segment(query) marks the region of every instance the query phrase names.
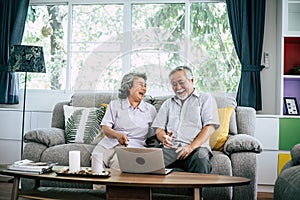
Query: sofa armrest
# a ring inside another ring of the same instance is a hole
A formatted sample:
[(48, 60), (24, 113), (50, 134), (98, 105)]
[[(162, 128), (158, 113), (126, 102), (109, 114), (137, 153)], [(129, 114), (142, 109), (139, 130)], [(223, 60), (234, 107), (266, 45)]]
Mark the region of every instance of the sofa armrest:
[(49, 147), (61, 144), (65, 144), (64, 130), (63, 129), (55, 128), (46, 128), (44, 129), (40, 129), (32, 130), (26, 133), (24, 137), (24, 141), (25, 143), (32, 142), (39, 143), (47, 146), (48, 147)]
[(291, 153), (292, 160), (294, 165), (300, 165), (300, 144), (297, 144), (292, 147), (294, 148), (292, 148), (290, 153)]
[(234, 199), (241, 200), (239, 199), (252, 200), (258, 199), (256, 198), (257, 190), (257, 157), (256, 153), (252, 152), (237, 152), (239, 153), (234, 153), (230, 155), (232, 166), (232, 175), (235, 176), (249, 178), (251, 181), (249, 185), (234, 187), (233, 194)]
[(41, 160), (42, 153), (48, 148), (46, 145), (40, 143), (34, 142), (28, 142), (30, 143), (26, 143), (25, 147), (24, 145), (24, 150), (22, 155), (22, 159), (26, 159), (31, 160), (36, 162), (40, 162)]
[(255, 134), (256, 115), (256, 113), (255, 109), (250, 107), (246, 107), (238, 106), (236, 109), (236, 114), (238, 134), (240, 134), (240, 133), (249, 135), (254, 136)]
[(239, 134), (237, 135), (229, 136), (224, 146), (224, 152), (229, 155), (233, 153), (242, 152), (251, 152), (260, 153), (262, 150), (262, 145), (260, 141), (252, 136), (244, 134)]
[(290, 161), (287, 161), (287, 163), (285, 163), (280, 172), (280, 174), (285, 170), (291, 167), (295, 166), (292, 160), (288, 160)]

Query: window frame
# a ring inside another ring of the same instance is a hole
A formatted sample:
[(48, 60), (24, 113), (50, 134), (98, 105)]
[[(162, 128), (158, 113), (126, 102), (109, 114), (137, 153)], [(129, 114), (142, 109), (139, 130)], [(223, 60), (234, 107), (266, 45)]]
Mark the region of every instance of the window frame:
[[(131, 22), (132, 12), (132, 4), (153, 4), (157, 3), (161, 4), (168, 3), (174, 3), (178, 4), (180, 3), (185, 5), (185, 17), (185, 21), (184, 34), (188, 36), (190, 33), (190, 12), (191, 4), (194, 3), (208, 2), (209, 3), (224, 3), (226, 0), (159, 0), (161, 1), (155, 0), (109, 0), (111, 1), (105, 0), (30, 0), (29, 6), (35, 5), (39, 6), (51, 4), (62, 5), (68, 5), (68, 15), (67, 38), (67, 51), (66, 79), (65, 83), (66, 85), (65, 89), (57, 90), (53, 90), (49, 89), (45, 90), (39, 89), (27, 89), (30, 91), (38, 90), (48, 92), (46, 93), (53, 92), (57, 93), (58, 91), (69, 94), (75, 92), (71, 88), (71, 64), (70, 60), (71, 56), (72, 31), (72, 17), (73, 19), (72, 11), (73, 5), (77, 5), (79, 4), (83, 5), (96, 4), (122, 4), (124, 8), (123, 25), (123, 31), (127, 32), (132, 30)], [(126, 66), (131, 66), (130, 56), (124, 56), (122, 59), (122, 70), (126, 69)], [(188, 37), (186, 37), (186, 45), (187, 43)], [(187, 51), (183, 51), (186, 53), (187, 54)], [(188, 55), (185, 55), (186, 58)]]

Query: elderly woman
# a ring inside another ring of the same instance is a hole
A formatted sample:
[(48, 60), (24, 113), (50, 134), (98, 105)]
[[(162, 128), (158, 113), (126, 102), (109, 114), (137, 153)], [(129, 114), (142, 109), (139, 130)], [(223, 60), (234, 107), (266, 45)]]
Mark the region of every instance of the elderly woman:
[(101, 125), (103, 131), (106, 136), (101, 140), (94, 150), (94, 152), (103, 152), (103, 158), (104, 166), (116, 169), (120, 169), (115, 151), (115, 147), (121, 145), (131, 147), (144, 147), (146, 139), (152, 123), (156, 115), (156, 110), (154, 106), (143, 101), (145, 95), (147, 90), (146, 83), (147, 78), (145, 74), (141, 73), (128, 73), (123, 77), (119, 91), (119, 99), (111, 101), (103, 119)]

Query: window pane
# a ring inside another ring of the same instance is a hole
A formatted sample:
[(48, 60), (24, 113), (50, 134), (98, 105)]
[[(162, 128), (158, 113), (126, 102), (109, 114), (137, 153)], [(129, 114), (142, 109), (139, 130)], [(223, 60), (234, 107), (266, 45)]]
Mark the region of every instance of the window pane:
[(122, 70), (122, 59), (117, 59), (121, 51), (122, 46), (118, 37), (123, 32), (123, 5), (105, 5), (107, 4), (93, 5), (75, 5), (72, 7), (73, 11), (72, 28), (71, 57), (71, 85), (73, 90), (113, 90), (115, 86), (114, 84), (121, 74)]
[(196, 86), (200, 89), (206, 91), (216, 91), (237, 92), (238, 83), (240, 78), (240, 64), (235, 51), (232, 38), (227, 14), (226, 5), (225, 3), (194, 3), (191, 5), (190, 18), (191, 21), (190, 26), (190, 39), (195, 46), (202, 49), (204, 51), (203, 62), (194, 70), (196, 78)]
[(133, 4), (132, 9), (132, 46), (131, 63), (132, 69), (146, 72), (148, 77), (148, 93), (156, 93), (162, 91), (171, 93), (171, 90), (169, 86), (168, 73), (170, 69), (185, 62), (182, 56), (184, 53), (184, 49), (182, 49), (184, 41), (185, 13), (185, 4), (167, 3), (169, 4)]
[[(171, 92), (168, 79), (168, 72), (177, 65), (188, 65), (192, 67), (196, 77), (195, 82), (198, 89), (205, 91), (217, 91), (236, 92), (240, 76), (240, 64), (235, 52), (230, 30), (227, 14), (226, 5), (223, 1), (219, 3), (215, 2), (188, 3), (190, 7), (183, 3), (158, 3), (146, 4), (142, 2), (131, 4), (130, 10), (124, 11), (124, 4), (86, 4), (71, 4), (72, 15), (69, 44), (70, 52), (67, 52), (68, 5), (48, 5), (30, 6), (27, 17), (23, 40), (23, 44), (43, 46), (47, 70), (47, 74), (28, 73), (28, 89), (110, 90), (116, 90), (123, 74), (131, 70), (142, 71), (146, 72), (148, 76), (148, 92)], [(20, 88), (24, 86), (24, 74), (20, 72)], [(129, 27), (125, 27), (126, 31), (132, 28), (132, 32), (124, 32), (124, 25), (131, 20)], [(125, 19), (123, 15), (131, 11), (131, 19)], [(67, 65), (67, 53), (68, 57), (69, 69)], [(188, 24), (190, 30), (185, 30)], [(184, 16), (187, 12), (191, 16)]]
[[(67, 27), (67, 10), (68, 10), (66, 5), (47, 5), (43, 6), (30, 6), (28, 11), (22, 43), (22, 44), (27, 45), (34, 45), (43, 47), (47, 74), (37, 73), (28, 73), (27, 88), (30, 89), (65, 89), (65, 84), (66, 82), (65, 77), (66, 69), (67, 61), (66, 63)], [(20, 72), (20, 87), (23, 87), (24, 74)]]

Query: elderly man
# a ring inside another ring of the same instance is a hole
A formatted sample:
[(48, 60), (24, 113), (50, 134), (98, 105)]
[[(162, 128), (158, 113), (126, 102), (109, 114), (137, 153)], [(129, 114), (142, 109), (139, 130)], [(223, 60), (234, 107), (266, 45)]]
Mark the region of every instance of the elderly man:
[(217, 107), (215, 100), (212, 96), (206, 93), (196, 91), (194, 87), (194, 81), (193, 74), (190, 68), (185, 66), (179, 66), (170, 72), (169, 77), (175, 96), (165, 101), (161, 107), (152, 125), (152, 127), (156, 128), (156, 135), (162, 144), (165, 166), (171, 168), (180, 168), (188, 172), (203, 173), (210, 173), (212, 168), (211, 166), (210, 159), (212, 155), (209, 143), (209, 139), (212, 133), (219, 127), (219, 123)]

